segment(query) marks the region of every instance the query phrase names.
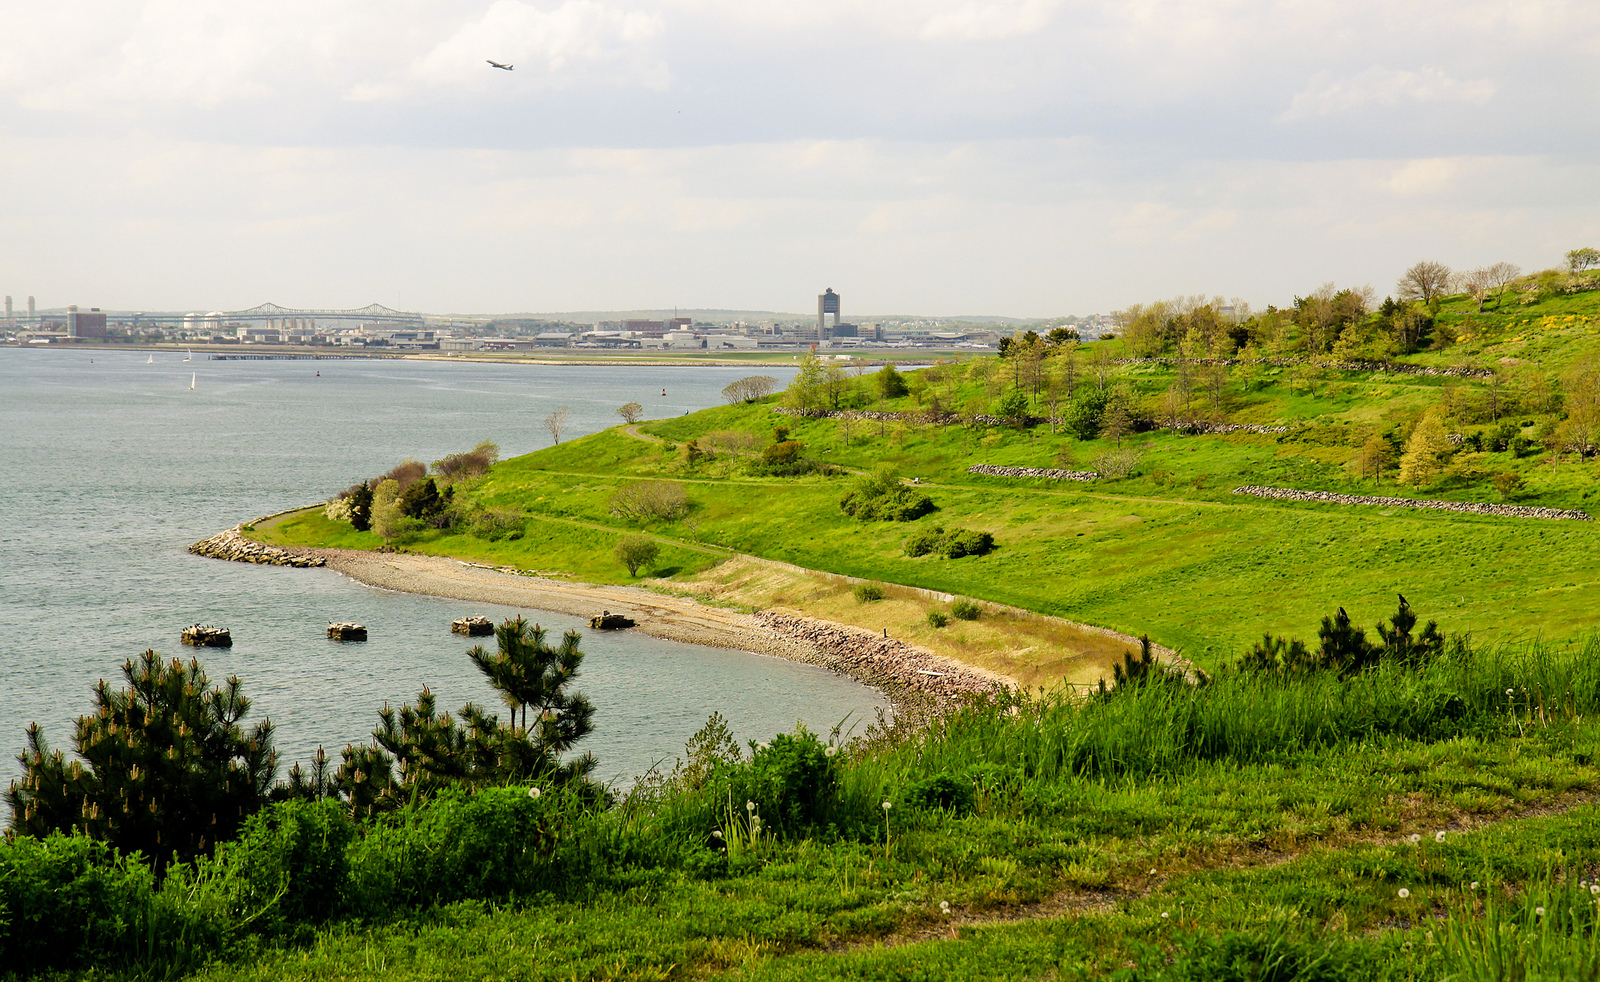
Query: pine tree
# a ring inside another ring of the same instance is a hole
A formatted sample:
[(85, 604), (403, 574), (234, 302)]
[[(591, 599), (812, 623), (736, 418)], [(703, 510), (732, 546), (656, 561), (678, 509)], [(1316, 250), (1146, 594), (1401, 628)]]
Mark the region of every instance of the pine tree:
[(14, 831), (41, 837), (52, 831), (81, 830), (126, 852), (142, 851), (161, 869), (174, 858), (186, 862), (235, 837), (245, 819), (267, 801), (277, 769), (270, 719), (247, 731), (239, 724), (251, 707), (236, 676), (213, 688), (198, 661), (165, 661), (151, 649), (121, 667), (127, 688), (114, 691), (104, 679), (94, 689), (95, 713), (78, 718), (74, 740), (78, 760), (68, 763), (62, 752), (50, 750), (37, 723), (27, 728), (28, 749), (18, 756), (25, 775), (6, 792)]

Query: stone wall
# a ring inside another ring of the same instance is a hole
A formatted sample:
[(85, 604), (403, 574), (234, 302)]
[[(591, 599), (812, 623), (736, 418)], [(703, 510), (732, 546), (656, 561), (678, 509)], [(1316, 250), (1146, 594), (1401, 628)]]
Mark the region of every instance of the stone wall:
[(188, 547), (188, 552), (205, 557), (232, 561), (302, 568), (326, 566), (326, 560), (320, 557), (302, 555), (280, 548), (250, 541), (242, 536), (242, 525), (203, 540)]
[(1335, 504), (1432, 509), (1468, 514), (1488, 515), (1504, 517), (1578, 520), (1592, 520), (1590, 515), (1581, 511), (1501, 504), (1410, 499), (1384, 496), (1360, 496), (1272, 487), (1244, 486), (1234, 489), (1234, 493), (1259, 497)]
[(987, 465), (975, 465), (967, 468), (968, 473), (990, 476), (1029, 478), (1042, 478), (1054, 480), (1091, 481), (1099, 479), (1102, 475), (1093, 471), (1076, 471), (1047, 468), (1039, 468)]

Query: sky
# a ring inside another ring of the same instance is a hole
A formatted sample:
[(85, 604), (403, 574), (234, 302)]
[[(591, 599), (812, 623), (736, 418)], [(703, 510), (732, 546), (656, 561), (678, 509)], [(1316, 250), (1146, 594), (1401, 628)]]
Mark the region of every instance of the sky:
[(1330, 281), (1389, 293), (1406, 266), (1427, 258), (1462, 269), (1507, 260), (1530, 270), (1560, 265), (1567, 249), (1600, 245), (1600, 3), (1589, 0), (275, 0), (0, 0), (0, 294), (114, 309), (240, 309), (266, 301), (297, 307), (356, 307), (370, 302), (435, 313), (681, 308), (811, 310), (825, 286), (843, 294), (845, 317), (885, 314), (1048, 316), (1102, 312), (1178, 294), (1216, 294), (1281, 305)]

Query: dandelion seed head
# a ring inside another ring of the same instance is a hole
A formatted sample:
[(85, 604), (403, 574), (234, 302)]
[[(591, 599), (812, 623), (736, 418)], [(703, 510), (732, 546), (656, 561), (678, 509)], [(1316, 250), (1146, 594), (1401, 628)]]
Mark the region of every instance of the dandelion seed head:
[(1600, 896), (1600, 884), (1591, 884), (1588, 889), (1591, 895)]
[(1169, 912), (1163, 911), (1160, 915), (1162, 919), (1169, 919)]
[(1414, 844), (1421, 842), (1421, 835), (1417, 833), (1412, 833), (1409, 837), (1409, 841)]
[(1409, 889), (1402, 887), (1397, 892), (1398, 897), (1401, 899), (1405, 899), (1409, 898), (1411, 894)]
[(939, 905), (942, 913), (946, 914), (950, 914), (950, 905), (948, 901), (940, 901)]
[(1515, 692), (1514, 688), (1508, 688), (1506, 691), (1506, 695), (1509, 697), (1513, 697)]
[(827, 746), (824, 751), (826, 757), (833, 757), (837, 752), (837, 747), (833, 746)]
[(1545, 912), (1545, 908), (1541, 906), (1535, 908), (1535, 914), (1540, 917), (1544, 916)]
[(1446, 840), (1446, 832), (1442, 830), (1435, 832), (1434, 839), (1437, 843), (1444, 843)]
[(753, 812), (755, 809), (755, 804), (753, 801), (747, 800), (746, 805), (747, 812)]
[(528, 797), (531, 799), (536, 799), (540, 797), (541, 793), (540, 789), (536, 786), (528, 788)]
[(886, 812), (888, 812), (892, 806), (890, 801), (884, 800), (881, 805), (882, 809)]
[(1157, 872), (1156, 868), (1152, 868), (1147, 872), (1151, 875), (1155, 875)]
[(1472, 881), (1470, 885), (1470, 890), (1475, 891), (1479, 888), (1479, 881)]

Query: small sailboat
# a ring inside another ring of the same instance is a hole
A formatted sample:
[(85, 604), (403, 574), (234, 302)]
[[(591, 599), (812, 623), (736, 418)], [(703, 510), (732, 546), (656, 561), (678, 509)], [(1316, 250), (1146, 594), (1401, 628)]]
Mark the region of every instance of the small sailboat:
[(186, 357), (182, 360), (185, 362), (190, 362), (192, 359), (192, 351), (186, 348)]
[(147, 359), (147, 365), (153, 365), (153, 352)]
[(190, 391), (196, 389), (197, 373), (192, 374), (191, 383), (189, 387)]

